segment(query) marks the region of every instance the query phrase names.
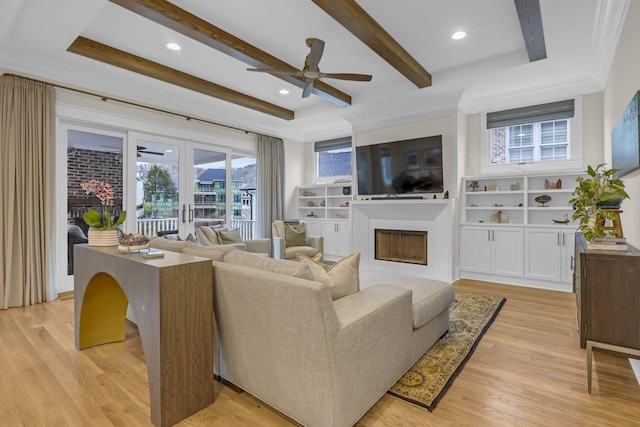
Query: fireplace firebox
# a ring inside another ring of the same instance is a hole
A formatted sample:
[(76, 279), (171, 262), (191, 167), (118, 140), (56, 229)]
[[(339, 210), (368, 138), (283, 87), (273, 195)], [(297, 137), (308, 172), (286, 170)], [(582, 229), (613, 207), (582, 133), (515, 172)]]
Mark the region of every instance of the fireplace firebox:
[(384, 229), (375, 229), (375, 259), (379, 260), (406, 263), (421, 265), (427, 265), (427, 231), (396, 230)]

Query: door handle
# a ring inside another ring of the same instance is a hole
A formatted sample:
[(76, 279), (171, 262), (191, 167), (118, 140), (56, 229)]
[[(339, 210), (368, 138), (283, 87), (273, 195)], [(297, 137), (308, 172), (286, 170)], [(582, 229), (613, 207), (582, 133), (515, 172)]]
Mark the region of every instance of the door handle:
[(190, 223), (193, 222), (194, 218), (194, 211), (195, 210), (191, 209), (191, 204), (189, 204), (189, 221)]
[(183, 204), (182, 211), (182, 223), (184, 224), (186, 221), (186, 206), (187, 205)]
[(488, 241), (491, 241), (491, 230), (487, 230), (488, 232)]
[(558, 231), (557, 236), (557, 245), (560, 245), (560, 234)]
[(571, 255), (570, 260), (570, 270), (573, 271), (574, 271), (575, 265), (575, 260), (574, 255)]

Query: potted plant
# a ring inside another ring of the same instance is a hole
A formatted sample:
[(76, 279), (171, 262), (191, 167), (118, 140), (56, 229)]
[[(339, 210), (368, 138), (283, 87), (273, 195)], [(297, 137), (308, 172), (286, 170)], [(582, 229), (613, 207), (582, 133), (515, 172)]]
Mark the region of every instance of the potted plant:
[[(602, 220), (611, 220), (617, 214), (612, 210), (619, 207), (621, 202), (630, 197), (624, 189), (625, 185), (621, 180), (612, 177), (620, 169), (606, 169), (604, 164), (599, 164), (595, 169), (589, 166), (587, 170), (588, 178), (581, 177), (575, 178), (578, 184), (573, 193), (570, 203), (574, 210), (572, 217), (573, 221), (579, 221), (579, 227), (586, 240), (590, 241), (595, 238), (597, 240), (605, 237), (602, 229)], [(599, 217), (601, 221), (595, 221)]]
[(83, 219), (87, 225), (91, 227), (87, 236), (90, 246), (113, 246), (117, 245), (121, 234), (120, 225), (123, 224), (126, 217), (126, 211), (121, 212), (117, 220), (113, 213), (113, 200), (115, 196), (115, 192), (112, 186), (105, 181), (99, 181), (92, 179), (86, 182), (82, 182), (81, 186), (87, 195), (92, 193), (99, 199), (101, 206), (100, 212), (90, 208), (83, 215)]

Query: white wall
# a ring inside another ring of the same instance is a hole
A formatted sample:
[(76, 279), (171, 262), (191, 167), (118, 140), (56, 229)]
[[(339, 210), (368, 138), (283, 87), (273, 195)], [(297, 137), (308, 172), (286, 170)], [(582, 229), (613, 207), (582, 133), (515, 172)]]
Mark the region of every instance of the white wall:
[(285, 153), (285, 162), (286, 166), (285, 173), (285, 219), (291, 219), (299, 217), (297, 211), (296, 190), (296, 186), (311, 183), (312, 150), (312, 143), (304, 143), (292, 140), (284, 139)]
[[(640, 32), (637, 28), (637, 24), (640, 20), (640, 2), (635, 1), (630, 4), (625, 23), (614, 56), (604, 92), (604, 105), (603, 109), (604, 125), (604, 157), (607, 162), (611, 164), (611, 132), (634, 94), (640, 89), (640, 57), (637, 52), (640, 44)], [(640, 248), (640, 170), (622, 177), (631, 200), (624, 200), (622, 207), (623, 211), (622, 218), (623, 231), (629, 243)]]

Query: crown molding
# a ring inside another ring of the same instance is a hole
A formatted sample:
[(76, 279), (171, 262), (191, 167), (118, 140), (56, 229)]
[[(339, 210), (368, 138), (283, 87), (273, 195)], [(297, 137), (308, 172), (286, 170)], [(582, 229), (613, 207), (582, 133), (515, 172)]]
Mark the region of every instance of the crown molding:
[(591, 43), (593, 52), (593, 75), (594, 79), (601, 88), (605, 86), (609, 71), (624, 24), (628, 9), (632, 0), (597, 0)]

